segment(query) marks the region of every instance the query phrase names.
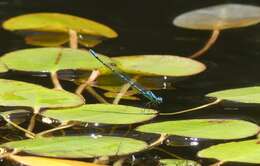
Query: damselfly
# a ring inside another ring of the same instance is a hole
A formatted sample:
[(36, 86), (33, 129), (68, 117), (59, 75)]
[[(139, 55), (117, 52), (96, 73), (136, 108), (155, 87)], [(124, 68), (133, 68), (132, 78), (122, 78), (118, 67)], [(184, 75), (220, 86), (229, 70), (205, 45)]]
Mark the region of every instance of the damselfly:
[(122, 72), (114, 66), (110, 65), (111, 64), (106, 63), (100, 59), (96, 53), (91, 49), (89, 49), (89, 51), (91, 54), (92, 55), (105, 66), (111, 70), (111, 71), (117, 75), (122, 79), (131, 85), (131, 87), (135, 88), (137, 90), (144, 96), (152, 102), (150, 103), (161, 104), (162, 102), (162, 97), (159, 97), (155, 95), (152, 91), (148, 90), (147, 90), (139, 84), (135, 82), (129, 77)]

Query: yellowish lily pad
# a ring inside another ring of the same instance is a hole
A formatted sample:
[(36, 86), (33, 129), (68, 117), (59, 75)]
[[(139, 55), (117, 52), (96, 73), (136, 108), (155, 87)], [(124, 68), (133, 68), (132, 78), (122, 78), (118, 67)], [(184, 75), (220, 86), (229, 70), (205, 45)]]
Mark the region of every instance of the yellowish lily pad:
[(8, 30), (15, 31), (19, 30), (34, 31), (57, 32), (61, 32), (68, 33), (69, 30), (73, 30), (81, 34), (89, 34), (97, 36), (103, 36), (108, 38), (112, 38), (117, 37), (117, 33), (115, 31), (108, 27), (104, 25), (88, 19), (61, 13), (31, 13), (10, 18), (3, 23), (3, 27)]
[(217, 30), (232, 28), (236, 28), (248, 26), (256, 24), (260, 22), (260, 8), (256, 6), (251, 5), (237, 4), (221, 4), (223, 5), (218, 5), (204, 8), (191, 11), (183, 14), (177, 17), (173, 20), (173, 24), (180, 27), (192, 29), (203, 30), (212, 30), (219, 29)]

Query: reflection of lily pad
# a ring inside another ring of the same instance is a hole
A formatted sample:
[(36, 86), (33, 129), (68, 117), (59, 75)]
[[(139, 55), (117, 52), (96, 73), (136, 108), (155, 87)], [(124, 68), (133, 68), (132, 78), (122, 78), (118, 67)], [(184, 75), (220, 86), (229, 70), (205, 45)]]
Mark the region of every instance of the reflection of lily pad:
[(193, 120), (187, 120), (169, 121), (149, 124), (141, 126), (137, 128), (138, 131), (154, 133), (174, 135), (189, 137), (201, 138), (212, 139), (236, 139), (243, 138), (255, 135), (259, 132), (259, 127), (255, 124), (246, 121), (238, 120), (216, 119), (195, 119)]
[(14, 155), (10, 155), (6, 158), (17, 161), (18, 162), (23, 165), (32, 166), (104, 166), (106, 165), (102, 165), (91, 163), (86, 162), (71, 160), (62, 159), (48, 158), (44, 157), (30, 156), (22, 156)]
[(67, 43), (69, 41), (69, 37), (68, 34), (58, 33), (42, 33), (40, 34), (35, 34), (27, 36), (26, 36), (25, 40), (27, 44), (29, 44), (37, 46), (53, 47), (61, 45)]
[(137, 56), (124, 56), (120, 57), (112, 58), (120, 69), (127, 73), (140, 75), (153, 76), (170, 76), (177, 77), (193, 75), (201, 72), (206, 69), (205, 65), (197, 61), (187, 58), (175, 56), (165, 55), (141, 55)]
[(142, 141), (129, 138), (119, 137), (115, 137), (103, 136), (99, 137), (81, 136), (65, 136), (61, 137), (37, 137), (37, 138), (11, 142), (0, 145), (3, 147), (14, 149), (31, 154), (42, 156), (54, 157), (63, 158), (90, 158), (102, 156), (124, 155), (144, 150), (148, 147), (147, 143)]
[(162, 166), (200, 166), (200, 164), (194, 161), (190, 160), (173, 159), (172, 159), (162, 159), (161, 161), (160, 159), (160, 164), (162, 164)]
[(127, 124), (136, 123), (144, 121), (151, 119), (157, 115), (157, 112), (154, 110), (135, 107), (129, 106), (120, 105), (106, 104), (87, 104), (89, 105), (84, 105), (80, 107), (75, 108), (63, 109), (50, 109), (43, 112), (42, 115), (51, 118), (56, 119), (64, 123), (66, 123), (70, 121), (75, 121), (96, 123), (113, 124)]
[(98, 23), (94, 21), (79, 17), (66, 14), (56, 13), (33, 13), (31, 14), (27, 14), (11, 18), (7, 20), (3, 23), (3, 27), (8, 30), (16, 31), (17, 30), (25, 30), (52, 32), (63, 32), (67, 33), (70, 29), (82, 34), (89, 34), (99, 36), (103, 36), (108, 38), (112, 38), (117, 36), (117, 33), (110, 28), (102, 24)]
[(236, 101), (234, 102), (250, 103), (254, 104), (255, 103), (260, 103), (260, 87), (256, 87), (258, 86), (254, 87), (247, 87), (243, 88), (231, 89), (214, 92), (207, 94), (208, 97), (215, 97), (219, 99), (225, 100)]
[(260, 150), (260, 139), (256, 139), (252, 140), (244, 141), (225, 143), (217, 145), (201, 150), (198, 154), (199, 157), (208, 158), (214, 158), (219, 160), (222, 162), (240, 162), (251, 163), (260, 164), (260, 156), (259, 158)]
[(5, 106), (26, 106), (34, 108), (47, 108), (68, 107), (82, 105), (84, 102), (80, 97), (74, 94), (61, 90), (50, 89), (37, 85), (34, 84), (17, 81), (0, 79), (0, 85), (1, 89), (0, 94), (0, 105)]
[(193, 29), (212, 30), (219, 29), (217, 30), (232, 28), (243, 27), (256, 24), (260, 22), (260, 8), (256, 6), (237, 4), (226, 4), (222, 5), (219, 5), (200, 9), (188, 12), (181, 15), (174, 19), (173, 23), (177, 26), (187, 28)]
[[(39, 72), (49, 72), (53, 73), (59, 70), (71, 69), (93, 70), (98, 68), (102, 72), (106, 72), (108, 71), (105, 67), (86, 51), (74, 49), (66, 48), (35, 48), (33, 49), (25, 49), (11, 52), (4, 55), (1, 59), (10, 69), (22, 71)], [(103, 58), (109, 60), (106, 56), (100, 55)]]

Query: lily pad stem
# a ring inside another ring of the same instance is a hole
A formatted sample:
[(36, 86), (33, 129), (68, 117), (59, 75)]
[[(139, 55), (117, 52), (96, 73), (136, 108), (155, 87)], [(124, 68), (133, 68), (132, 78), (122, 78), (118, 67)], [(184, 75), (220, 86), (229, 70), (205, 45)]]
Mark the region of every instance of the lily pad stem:
[(207, 104), (197, 107), (193, 108), (180, 111), (171, 113), (159, 113), (159, 115), (175, 115), (185, 113), (194, 111), (204, 108), (217, 104), (221, 101), (223, 100), (220, 99), (215, 100), (214, 102)]
[(69, 32), (70, 47), (70, 48), (77, 49), (78, 47), (78, 39), (77, 32), (74, 30), (70, 29)]
[(75, 124), (73, 123), (69, 123), (71, 124), (67, 124), (61, 125), (55, 128), (41, 132), (35, 135), (38, 137), (39, 136), (43, 136), (52, 132), (64, 129), (69, 128), (75, 126)]
[(86, 87), (86, 90), (93, 96), (101, 103), (110, 103), (107, 101), (93, 89), (93, 88), (89, 86), (90, 87)]
[(56, 89), (63, 90), (63, 89), (58, 79), (57, 72), (52, 72), (51, 75), (51, 79), (53, 83), (54, 87), (54, 89)]
[(225, 163), (223, 162), (225, 161), (219, 161), (219, 162), (209, 165), (212, 166), (219, 166)]
[(180, 160), (185, 160), (185, 158), (183, 158), (173, 153), (169, 152), (166, 150), (162, 148), (158, 147), (154, 147), (153, 149), (160, 151), (164, 153), (165, 153), (173, 158), (182, 159)]
[(150, 149), (151, 148), (162, 144), (163, 142), (168, 136), (167, 134), (161, 134), (159, 138), (160, 139), (158, 139), (154, 142), (149, 145)]
[(210, 38), (204, 46), (203, 48), (202, 48), (198, 51), (192, 54), (189, 58), (190, 58), (194, 59), (199, 57), (209, 49), (216, 41), (220, 33), (220, 30), (216, 29), (215, 31), (214, 29)]
[[(113, 104), (119, 104), (119, 103), (121, 99), (125, 94), (131, 86), (131, 84), (127, 83), (125, 84), (121, 87), (120, 91), (117, 95), (113, 102)], [(136, 80), (140, 77), (138, 76), (136, 76), (132, 79), (135, 80)]]
[(88, 86), (92, 85), (92, 84), (100, 74), (99, 70), (93, 70), (91, 74), (87, 80), (85, 82), (78, 86), (78, 87), (75, 92), (77, 95), (81, 95), (85, 88)]
[(36, 135), (32, 132), (21, 127), (15, 123), (11, 121), (8, 117), (4, 116), (2, 116), (7, 123), (11, 125), (17, 129), (22, 131), (25, 132), (27, 137), (30, 138), (34, 138), (35, 136)]
[[(28, 130), (31, 132), (31, 130), (32, 132), (35, 126), (36, 118), (36, 117), (40, 110), (40, 108), (36, 107), (35, 109), (34, 107), (33, 113), (35, 114), (33, 114), (29, 123), (29, 125), (27, 129)], [(27, 133), (24, 135), (28, 136)]]

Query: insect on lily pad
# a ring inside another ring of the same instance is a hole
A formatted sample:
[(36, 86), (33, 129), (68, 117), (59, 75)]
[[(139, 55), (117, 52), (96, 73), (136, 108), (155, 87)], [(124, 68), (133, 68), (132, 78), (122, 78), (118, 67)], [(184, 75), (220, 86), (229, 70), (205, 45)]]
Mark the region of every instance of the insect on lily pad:
[(236, 28), (244, 27), (256, 24), (260, 22), (260, 8), (256, 6), (239, 4), (224, 4), (222, 5), (218, 5), (204, 8), (191, 11), (180, 15), (173, 20), (173, 24), (179, 27), (198, 30), (211, 30), (212, 34), (210, 38), (203, 48), (196, 52), (189, 57), (196, 58), (200, 56), (204, 53), (214, 44), (217, 39), (219, 35), (221, 30), (225, 29)]
[[(62, 88), (57, 77), (57, 71), (62, 70), (70, 69), (75, 70), (79, 69), (89, 71), (91, 71), (95, 69), (99, 69), (100, 73), (105, 73), (109, 71), (86, 51), (77, 49), (65, 48), (56, 48), (50, 47), (52, 48), (41, 48), (25, 49), (19, 50), (4, 54), (1, 58), (1, 61), (6, 64), (9, 69), (20, 71), (31, 72), (35, 72), (50, 73), (51, 75), (54, 86), (58, 89), (62, 89)], [(102, 55), (99, 55), (103, 58), (109, 61), (109, 58)]]
[[(63, 44), (70, 39), (70, 43), (73, 48), (73, 44), (72, 40), (76, 39), (75, 43), (78, 40), (80, 44), (90, 47), (94, 46), (99, 43), (106, 38), (113, 38), (117, 37), (117, 33), (114, 30), (107, 26), (97, 22), (88, 19), (66, 14), (58, 13), (31, 13), (10, 18), (3, 23), (3, 28), (12, 31), (19, 31), (34, 32), (34, 34), (26, 37), (26, 42), (29, 44), (44, 46), (51, 46)], [(55, 40), (51, 37), (54, 33), (58, 33), (54, 36), (59, 39)], [(43, 34), (36, 35), (35, 32), (46, 32)], [(63, 40), (57, 40), (62, 38)]]

